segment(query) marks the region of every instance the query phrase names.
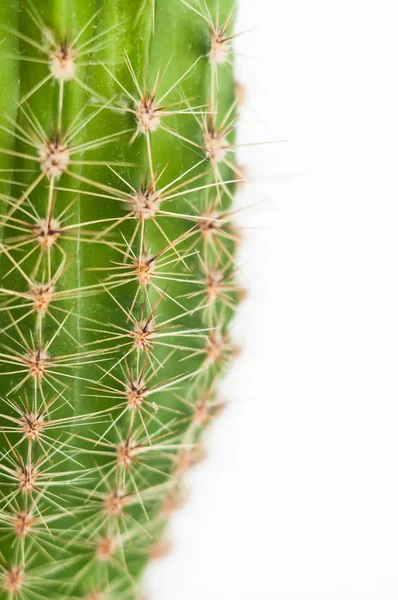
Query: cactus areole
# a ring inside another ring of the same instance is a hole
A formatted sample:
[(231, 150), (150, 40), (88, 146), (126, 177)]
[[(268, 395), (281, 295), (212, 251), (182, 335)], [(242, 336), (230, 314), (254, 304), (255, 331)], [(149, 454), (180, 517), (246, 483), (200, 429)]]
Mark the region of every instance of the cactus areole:
[(0, 599), (124, 600), (141, 597), (141, 575), (146, 564), (165, 552), (164, 530), (171, 512), (181, 504), (183, 474), (201, 457), (200, 434), (221, 407), (216, 386), (235, 350), (228, 328), (241, 294), (235, 280), (235, 247), (238, 235), (230, 220), (236, 183), (242, 178), (234, 159), (236, 106), (232, 48), (233, 0), (12, 0), (0, 4), (0, 458)]

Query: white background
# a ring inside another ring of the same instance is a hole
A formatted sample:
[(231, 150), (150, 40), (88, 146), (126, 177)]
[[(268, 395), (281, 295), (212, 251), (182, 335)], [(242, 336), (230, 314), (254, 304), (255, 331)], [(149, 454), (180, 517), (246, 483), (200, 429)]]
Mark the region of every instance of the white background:
[(286, 139), (284, 144), (244, 149), (241, 158), (257, 181), (247, 186), (240, 204), (262, 203), (241, 215), (240, 223), (249, 227), (241, 253), (242, 279), (251, 292), (234, 325), (234, 335), (244, 348), (222, 390), (231, 407), (213, 427), (208, 438), (209, 459), (190, 475), (191, 501), (174, 518), (169, 530), (174, 552), (150, 568), (147, 587), (153, 600), (392, 600), (398, 599), (398, 382), (397, 378), (398, 340), (398, 47), (396, 2), (383, 0), (242, 0), (237, 30), (256, 28), (237, 40), (236, 51), (251, 58), (238, 57), (238, 74), (248, 91), (248, 100), (241, 121), (240, 142)]

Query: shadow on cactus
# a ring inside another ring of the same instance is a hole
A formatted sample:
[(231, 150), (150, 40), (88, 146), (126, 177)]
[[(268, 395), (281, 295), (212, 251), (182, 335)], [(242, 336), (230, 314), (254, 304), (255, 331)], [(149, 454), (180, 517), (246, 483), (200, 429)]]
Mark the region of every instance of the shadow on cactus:
[(184, 472), (200, 458), (200, 433), (223, 406), (216, 394), (218, 381), (236, 350), (227, 328), (241, 294), (235, 280), (235, 247), (238, 237), (232, 224), (230, 205), (241, 174), (234, 161), (235, 88), (232, 71), (231, 29), (235, 12), (232, 0), (206, 2), (175, 0), (110, 0), (83, 2), (76, 0), (13, 0), (0, 6), (1, 37), (0, 222), (0, 337), (0, 598), (30, 600), (45, 598), (104, 600), (138, 598), (142, 570), (147, 562), (165, 552), (164, 531), (169, 516), (182, 502)]

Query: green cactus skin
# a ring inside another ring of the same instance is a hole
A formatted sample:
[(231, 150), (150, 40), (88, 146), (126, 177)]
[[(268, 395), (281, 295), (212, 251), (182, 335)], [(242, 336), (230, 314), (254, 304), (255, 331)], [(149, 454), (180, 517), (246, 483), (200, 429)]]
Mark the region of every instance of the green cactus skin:
[(240, 173), (234, 162), (235, 91), (232, 62), (231, 31), (235, 6), (233, 0), (36, 0), (12, 0), (0, 4), (0, 100), (1, 104), (0, 137), (0, 273), (0, 599), (33, 600), (44, 598), (103, 600), (139, 598), (141, 572), (148, 561), (159, 554), (166, 522), (181, 500), (183, 472), (199, 458), (201, 431), (222, 406), (216, 395), (217, 382), (235, 351), (227, 329), (241, 294), (235, 280), (234, 252), (238, 236), (231, 223), (231, 203)]

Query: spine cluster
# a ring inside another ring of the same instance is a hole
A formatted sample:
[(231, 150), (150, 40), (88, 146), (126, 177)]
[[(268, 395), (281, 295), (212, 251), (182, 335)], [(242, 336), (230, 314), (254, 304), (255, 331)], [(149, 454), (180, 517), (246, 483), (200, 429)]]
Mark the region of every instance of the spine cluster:
[[(24, 600), (47, 598), (105, 600), (138, 598), (140, 573), (147, 561), (162, 556), (169, 548), (163, 537), (166, 520), (184, 501), (183, 473), (202, 458), (201, 432), (224, 406), (216, 394), (218, 381), (236, 350), (227, 328), (243, 292), (236, 283), (235, 247), (240, 237), (232, 222), (231, 204), (236, 185), (243, 177), (234, 160), (234, 129), (237, 105), (231, 69), (233, 12), (229, 1), (217, 3), (176, 0), (126, 3), (124, 19), (112, 23), (103, 8), (69, 31), (61, 33), (33, 3), (25, 4), (19, 27), (5, 25), (3, 33), (13, 50), (4, 59), (17, 62), (23, 83), (16, 113), (2, 116), (2, 167), (0, 275), (0, 598)], [(188, 51), (173, 54), (165, 44), (171, 19), (175, 16)], [(109, 40), (142, 36), (141, 53), (127, 50), (112, 58)]]

